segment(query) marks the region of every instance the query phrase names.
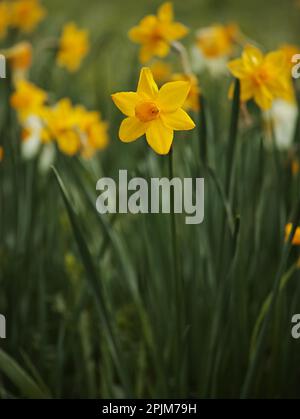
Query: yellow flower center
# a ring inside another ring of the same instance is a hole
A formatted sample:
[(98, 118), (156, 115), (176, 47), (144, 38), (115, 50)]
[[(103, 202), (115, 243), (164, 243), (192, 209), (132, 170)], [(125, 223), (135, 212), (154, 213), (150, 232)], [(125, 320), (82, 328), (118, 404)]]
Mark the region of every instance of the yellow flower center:
[(163, 27), (160, 27), (162, 26), (158, 24), (153, 30), (151, 34), (151, 41), (155, 43), (158, 42), (159, 42), (164, 39)]
[(254, 77), (254, 82), (258, 85), (264, 84), (265, 83), (269, 80), (270, 76), (270, 74), (268, 70), (264, 67), (262, 67), (257, 70), (258, 71), (254, 74), (253, 79)]
[(154, 102), (143, 102), (138, 104), (135, 108), (135, 114), (138, 119), (142, 122), (149, 122), (158, 118), (160, 112), (158, 108)]

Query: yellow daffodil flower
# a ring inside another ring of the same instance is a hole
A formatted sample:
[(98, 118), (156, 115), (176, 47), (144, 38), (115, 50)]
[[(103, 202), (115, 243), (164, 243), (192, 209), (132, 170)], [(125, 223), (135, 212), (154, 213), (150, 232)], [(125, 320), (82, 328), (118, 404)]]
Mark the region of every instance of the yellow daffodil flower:
[(7, 2), (0, 2), (0, 39), (4, 38), (6, 36), (8, 27), (9, 27), (10, 21), (10, 13), (9, 9), (8, 4)]
[(82, 133), (82, 144), (81, 155), (85, 158), (90, 158), (94, 155), (96, 151), (103, 150), (107, 146), (108, 142), (108, 124), (102, 120), (99, 112), (88, 111), (84, 108), (80, 106), (75, 108), (75, 115), (76, 123)]
[(149, 68), (143, 68), (140, 75), (137, 92), (124, 92), (113, 94), (112, 99), (121, 112), (127, 116), (123, 121), (120, 127), (119, 134), (120, 140), (124, 142), (131, 142), (146, 134), (146, 138), (148, 143), (153, 150), (159, 154), (165, 155), (169, 153), (173, 140), (174, 130), (192, 130), (195, 126), (194, 122), (182, 108), (190, 91), (190, 82), (184, 81), (169, 82), (163, 85), (159, 91)]
[(240, 36), (240, 32), (238, 26), (234, 24), (222, 25), (217, 24), (212, 26), (199, 30), (196, 35), (197, 39), (197, 45), (200, 50), (205, 58), (210, 59), (214, 59), (226, 56), (230, 56), (232, 54), (234, 46), (236, 42)]
[(100, 121), (97, 123), (95, 123), (88, 127), (86, 134), (86, 139), (83, 143), (81, 153), (82, 157), (87, 159), (92, 158), (96, 151), (103, 150), (107, 145), (109, 140), (107, 131), (108, 127), (107, 123)]
[(293, 101), (293, 90), (291, 84), (291, 74), (287, 69), (285, 56), (282, 51), (271, 52), (265, 55), (255, 46), (247, 45), (244, 50), (241, 58), (232, 61), (228, 63), (228, 68), (233, 75), (241, 81), (241, 99), (244, 103), (252, 98), (262, 110), (267, 110), (271, 108), (274, 99), (281, 98), (289, 101)]
[[(300, 227), (297, 227), (295, 234), (292, 240), (292, 244), (298, 246), (300, 246)], [(293, 227), (292, 223), (290, 223), (286, 225), (285, 233), (286, 237), (286, 241), (288, 240), (291, 233)]]
[(51, 136), (57, 143), (60, 150), (67, 155), (72, 156), (80, 152), (83, 157), (88, 158), (92, 157), (96, 151), (104, 149), (108, 143), (107, 124), (101, 118), (100, 113), (87, 111), (84, 107), (80, 106), (73, 107), (70, 99), (62, 99), (52, 108), (45, 109), (43, 116), (44, 122)]
[(185, 102), (183, 106), (184, 109), (188, 111), (192, 110), (193, 111), (198, 112), (200, 108), (199, 101), (200, 96), (201, 92), (198, 81), (196, 76), (192, 75), (189, 75), (177, 73), (172, 76), (172, 81), (181, 81), (179, 80), (191, 82), (190, 83), (191, 87), (189, 93)]
[(129, 38), (136, 43), (141, 44), (140, 57), (140, 61), (144, 63), (150, 60), (153, 56), (164, 57), (169, 53), (171, 43), (182, 38), (188, 33), (188, 29), (180, 23), (174, 21), (173, 7), (171, 2), (166, 2), (158, 9), (157, 16), (153, 15), (149, 15), (141, 20), (138, 26), (132, 28), (129, 32)]
[(80, 137), (78, 133), (76, 131), (72, 130), (68, 130), (66, 131), (61, 133), (57, 138), (57, 143), (60, 150), (62, 152), (70, 156), (72, 156), (78, 153), (80, 149), (81, 145)]
[(57, 143), (60, 150), (64, 153), (68, 155), (75, 155), (79, 151), (80, 147), (80, 140), (79, 131), (75, 131), (75, 117), (73, 108), (70, 99), (62, 99), (53, 107), (45, 109), (42, 116), (46, 126), (48, 128), (50, 135)]
[(35, 29), (38, 24), (43, 20), (46, 14), (45, 8), (40, 4), (39, 0), (16, 0), (11, 2), (10, 11), (11, 9), (11, 22), (12, 26), (17, 28), (26, 33), (31, 32)]
[(38, 115), (41, 113), (43, 106), (47, 99), (47, 93), (43, 90), (31, 83), (25, 80), (19, 80), (16, 84), (16, 91), (12, 95), (10, 100), (12, 107), (16, 110), (21, 121), (23, 121), (29, 116), (34, 114)]
[(23, 41), (4, 51), (4, 54), (8, 61), (12, 70), (26, 70), (31, 66), (32, 62), (32, 47), (30, 43), (25, 41)]
[(4, 158), (4, 149), (1, 145), (0, 147), (0, 162), (2, 162)]
[(84, 30), (79, 30), (74, 23), (68, 23), (64, 28), (59, 43), (59, 49), (57, 57), (57, 62), (59, 66), (66, 68), (69, 72), (74, 72), (78, 70), (80, 66), (82, 61), (87, 54), (90, 48), (89, 43), (89, 38), (88, 31)]

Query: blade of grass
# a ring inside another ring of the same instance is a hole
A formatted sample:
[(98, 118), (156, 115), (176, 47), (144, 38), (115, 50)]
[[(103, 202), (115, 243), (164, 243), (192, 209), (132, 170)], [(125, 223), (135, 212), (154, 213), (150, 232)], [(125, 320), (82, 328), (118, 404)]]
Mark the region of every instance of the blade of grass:
[(280, 282), (284, 272), (288, 259), (292, 245), (292, 240), (295, 234), (298, 225), (300, 221), (300, 199), (299, 199), (296, 206), (292, 219), (293, 228), (290, 234), (287, 242), (285, 243), (279, 266), (278, 272), (275, 279), (271, 295), (270, 303), (262, 325), (261, 330), (257, 339), (257, 344), (254, 352), (250, 362), (248, 368), (242, 389), (241, 394), (241, 398), (244, 399), (248, 397), (255, 377), (255, 373), (260, 359), (263, 352), (268, 331), (269, 326), (271, 321), (273, 311), (280, 288)]
[(28, 375), (26, 371), (19, 366), (17, 362), (2, 350), (0, 348), (0, 369), (20, 391), (23, 396), (28, 398), (37, 399), (49, 398), (50, 394), (42, 390), (34, 380)]
[(231, 119), (230, 126), (228, 142), (227, 154), (226, 165), (225, 188), (226, 196), (228, 197), (230, 193), (231, 181), (232, 180), (233, 168), (235, 153), (235, 149), (238, 131), (238, 125), (240, 110), (240, 82), (237, 78), (235, 81), (234, 93), (232, 105)]
[(207, 165), (208, 161), (207, 138), (207, 122), (206, 107), (206, 103), (205, 98), (201, 95), (200, 94), (199, 102), (200, 106), (199, 117), (199, 129), (198, 127), (199, 135), (199, 139), (200, 159), (203, 161), (204, 165)]
[(129, 377), (126, 373), (126, 366), (125, 362), (122, 362), (123, 357), (120, 349), (118, 346), (104, 299), (99, 279), (94, 266), (91, 255), (85, 240), (80, 230), (76, 215), (69, 200), (65, 187), (56, 169), (53, 167), (53, 171), (57, 180), (61, 193), (71, 224), (76, 242), (86, 271), (89, 284), (96, 301), (96, 306), (98, 310), (102, 324), (110, 349), (120, 379), (123, 385), (128, 397), (131, 395), (131, 389)]
[[(250, 351), (250, 361), (256, 349), (258, 335), (262, 324), (270, 306), (272, 299), (272, 291), (267, 297), (262, 305), (260, 312), (254, 327), (251, 340)], [(298, 267), (297, 263), (291, 266), (291, 267), (285, 274), (281, 279), (280, 284), (280, 291), (283, 291), (287, 284), (290, 279), (296, 271)]]

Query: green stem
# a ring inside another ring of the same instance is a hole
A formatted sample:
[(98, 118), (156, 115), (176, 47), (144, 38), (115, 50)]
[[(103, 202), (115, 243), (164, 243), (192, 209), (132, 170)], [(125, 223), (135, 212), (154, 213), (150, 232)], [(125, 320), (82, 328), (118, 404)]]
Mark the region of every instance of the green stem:
[(191, 75), (193, 74), (190, 63), (188, 53), (186, 49), (182, 43), (177, 41), (174, 41), (171, 46), (176, 53), (178, 53), (180, 58), (183, 71), (186, 75)]
[[(176, 283), (177, 281), (180, 276), (179, 273), (179, 266), (178, 264), (179, 260), (178, 255), (177, 238), (176, 223), (176, 219), (174, 211), (174, 193), (173, 189), (170, 190), (172, 191), (170, 196), (171, 202), (171, 233), (172, 237), (173, 259), (173, 263), (174, 275), (176, 279)], [(173, 161), (173, 151), (172, 148), (169, 154), (169, 177), (170, 181), (174, 178)]]
[(300, 200), (299, 198), (292, 218), (292, 223), (293, 227), (287, 242), (284, 247), (279, 266), (278, 272), (274, 282), (273, 288), (271, 291), (271, 297), (259, 333), (257, 337), (255, 349), (251, 357), (250, 361), (242, 389), (241, 398), (244, 399), (250, 396), (250, 392), (255, 378), (255, 374), (258, 368), (258, 366), (264, 352), (267, 337), (275, 305), (280, 289), (281, 280), (286, 266), (292, 245), (292, 239), (295, 235), (296, 229), (300, 219)]
[(200, 158), (202, 162), (203, 162), (206, 167), (207, 165), (208, 160), (207, 151), (207, 124), (206, 105), (205, 98), (201, 95), (200, 94), (199, 101), (200, 108), (199, 115), (199, 129), (198, 127), (199, 134), (199, 138)]
[[(174, 210), (174, 191), (171, 186), (170, 198), (171, 200), (171, 229), (172, 251), (173, 272), (174, 278), (174, 312), (176, 320), (175, 341), (175, 354), (174, 352), (176, 371), (176, 392), (180, 391), (181, 383), (181, 370), (180, 368), (183, 364), (182, 360), (183, 354), (182, 336), (183, 326), (183, 317), (184, 309), (182, 295), (183, 297), (183, 288), (182, 277), (180, 271), (180, 261), (179, 257), (177, 235), (176, 222), (176, 218)], [(173, 151), (171, 148), (169, 155), (169, 178), (171, 181), (174, 177), (173, 160)]]
[(226, 180), (225, 184), (225, 188), (226, 196), (229, 197), (230, 193), (232, 176), (233, 174), (233, 170), (235, 155), (235, 151), (238, 132), (238, 125), (240, 110), (240, 83), (238, 79), (236, 79), (235, 82), (234, 95), (232, 105), (231, 119), (230, 126), (228, 142), (227, 155)]
[[(263, 304), (253, 330), (251, 341), (250, 350), (250, 361), (255, 351), (257, 343), (257, 341), (261, 326), (268, 311), (272, 300), (273, 295), (272, 290), (268, 295)], [(296, 271), (297, 271), (298, 267), (297, 263), (295, 263), (282, 277), (280, 283), (279, 291), (283, 291), (283, 290)]]

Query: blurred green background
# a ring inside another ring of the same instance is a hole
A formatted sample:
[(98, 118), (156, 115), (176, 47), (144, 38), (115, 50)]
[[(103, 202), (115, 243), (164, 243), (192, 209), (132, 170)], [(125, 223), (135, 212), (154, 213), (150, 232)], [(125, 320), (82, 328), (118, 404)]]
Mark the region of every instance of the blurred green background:
[[(300, 6), (298, 0), (253, 0), (249, 1), (241, 0), (174, 0), (175, 12), (179, 20), (183, 22), (192, 29), (197, 29), (205, 25), (209, 25), (216, 22), (227, 22), (236, 21), (247, 35), (270, 48), (276, 47), (279, 42), (297, 42), (299, 38), (299, 28)], [(138, 1), (132, 0), (125, 1), (121, 0), (89, 0), (85, 6), (81, 0), (69, 0), (62, 2), (58, 0), (45, 0), (45, 4), (57, 20), (73, 19), (89, 27), (96, 34), (108, 32), (115, 32), (124, 36), (129, 28), (147, 13), (155, 13), (156, 9), (163, 2), (155, 0), (142, 0)]]

